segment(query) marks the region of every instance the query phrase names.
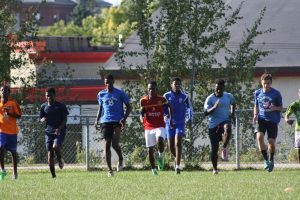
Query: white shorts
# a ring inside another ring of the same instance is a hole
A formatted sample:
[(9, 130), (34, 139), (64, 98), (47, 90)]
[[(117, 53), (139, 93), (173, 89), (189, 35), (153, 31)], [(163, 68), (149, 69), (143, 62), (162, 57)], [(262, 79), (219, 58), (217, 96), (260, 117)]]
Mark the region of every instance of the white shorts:
[(157, 141), (158, 137), (162, 137), (165, 141), (166, 133), (165, 128), (163, 127), (159, 127), (161, 128), (156, 128), (149, 130), (145, 130), (145, 135), (146, 147), (149, 148), (147, 147), (152, 147), (156, 145), (157, 143)]
[(295, 148), (300, 148), (300, 131), (295, 131)]

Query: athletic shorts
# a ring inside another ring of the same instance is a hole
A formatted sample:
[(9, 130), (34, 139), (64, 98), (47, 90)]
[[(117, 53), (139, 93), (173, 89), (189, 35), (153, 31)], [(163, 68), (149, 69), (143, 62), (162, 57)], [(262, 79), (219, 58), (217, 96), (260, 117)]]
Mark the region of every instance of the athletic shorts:
[(263, 119), (258, 119), (258, 132), (260, 132), (264, 134), (264, 136), (267, 131), (268, 139), (272, 138), (275, 139), (277, 138), (278, 131), (278, 127), (277, 124), (271, 121), (261, 120)]
[(0, 133), (0, 147), (4, 147), (7, 150), (14, 153), (15, 151), (16, 153), (17, 147), (17, 134), (8, 134), (1, 132)]
[(166, 125), (166, 132), (168, 140), (170, 138), (176, 137), (175, 136), (176, 134), (180, 136), (184, 136), (185, 134), (185, 124), (174, 124), (174, 126), (172, 130), (171, 127), (168, 125)]
[(45, 134), (45, 139), (46, 147), (47, 151), (52, 150), (54, 145), (59, 146), (61, 146), (64, 140), (66, 132), (65, 130), (64, 131), (63, 129), (59, 135), (53, 134)]
[(222, 141), (222, 137), (224, 133), (224, 128), (225, 124), (228, 124), (229, 128), (228, 133), (230, 137), (232, 131), (231, 128), (231, 122), (229, 121), (225, 121), (221, 123), (220, 124), (213, 128), (210, 128), (209, 131), (209, 137), (211, 141), (211, 143), (217, 143), (221, 141)]
[(164, 127), (159, 127), (161, 128), (156, 128), (149, 130), (145, 130), (145, 135), (146, 147), (149, 148), (147, 147), (152, 147), (156, 145), (157, 143), (157, 141), (158, 137), (162, 137), (164, 140), (166, 136), (166, 133), (164, 132), (166, 132)]
[(300, 149), (300, 131), (295, 131), (295, 148)]
[(121, 124), (118, 122), (107, 122), (105, 123), (101, 123), (101, 127), (100, 138), (101, 139), (109, 138), (112, 139), (114, 134), (114, 129), (118, 127), (121, 127)]

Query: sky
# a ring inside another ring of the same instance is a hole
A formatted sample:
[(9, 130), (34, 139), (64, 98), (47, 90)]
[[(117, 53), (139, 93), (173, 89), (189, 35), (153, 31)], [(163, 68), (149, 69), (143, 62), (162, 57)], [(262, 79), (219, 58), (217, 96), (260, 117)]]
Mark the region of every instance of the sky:
[(120, 4), (121, 2), (121, 0), (103, 0), (110, 3), (114, 5), (115, 6)]

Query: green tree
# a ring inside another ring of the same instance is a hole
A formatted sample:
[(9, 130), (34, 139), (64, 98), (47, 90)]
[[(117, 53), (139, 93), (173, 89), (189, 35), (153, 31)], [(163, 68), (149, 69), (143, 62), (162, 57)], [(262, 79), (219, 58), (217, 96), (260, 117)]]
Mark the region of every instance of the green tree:
[[(212, 92), (214, 80), (218, 78), (223, 78), (227, 80), (227, 91), (233, 93), (236, 98), (239, 109), (247, 108), (252, 105), (253, 79), (253, 68), (256, 64), (256, 62), (272, 52), (259, 50), (252, 47), (253, 42), (256, 37), (260, 35), (272, 32), (273, 30), (258, 31), (258, 28), (264, 15), (266, 8), (263, 8), (257, 19), (250, 28), (245, 30), (244, 38), (240, 42), (239, 48), (235, 51), (230, 50), (227, 46), (230, 36), (229, 28), (238, 22), (242, 17), (240, 14), (243, 4), (234, 9), (221, 0), (208, 1), (206, 0), (162, 0), (160, 9), (152, 15), (151, 6), (154, 1), (148, 0), (132, 0), (132, 11), (135, 15), (137, 22), (135, 29), (140, 42), (141, 51), (127, 51), (121, 48), (117, 53), (117, 60), (119, 65), (125, 72), (140, 75), (140, 79), (137, 81), (126, 82), (127, 90), (134, 100), (138, 100), (145, 89), (147, 80), (154, 79), (158, 82), (161, 94), (169, 89), (170, 79), (175, 76), (179, 76), (184, 78), (188, 78), (189, 88), (187, 84), (185, 89), (189, 89), (194, 106), (194, 110), (200, 112), (202, 111), (205, 98)], [(188, 139), (184, 146), (187, 155), (186, 159), (190, 160), (195, 157), (201, 147), (195, 148), (197, 138), (206, 138), (206, 125), (203, 121), (203, 115), (194, 120), (197, 125), (197, 129), (188, 135)], [(225, 53), (225, 63), (217, 59), (217, 55), (221, 53)], [(138, 66), (129, 60), (142, 60)], [(244, 123), (249, 119), (249, 115), (243, 117)], [(137, 109), (138, 102), (133, 102)], [(249, 126), (244, 128), (249, 130)]]
[(82, 25), (82, 20), (88, 16), (90, 16), (92, 14), (90, 10), (86, 4), (85, 3), (81, 3), (76, 6), (75, 7), (72, 12), (70, 16), (70, 19), (75, 25), (80, 26)]

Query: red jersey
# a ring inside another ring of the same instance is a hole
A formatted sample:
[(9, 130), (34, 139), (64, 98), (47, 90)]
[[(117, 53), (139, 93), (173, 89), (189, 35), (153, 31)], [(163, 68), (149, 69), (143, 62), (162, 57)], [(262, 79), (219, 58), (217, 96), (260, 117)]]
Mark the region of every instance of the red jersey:
[(143, 97), (140, 100), (140, 105), (141, 107), (144, 111), (143, 122), (145, 131), (146, 130), (150, 130), (155, 128), (164, 127), (165, 127), (164, 114), (164, 107), (167, 103), (167, 100), (162, 96), (157, 95), (155, 98), (150, 100), (148, 95)]

